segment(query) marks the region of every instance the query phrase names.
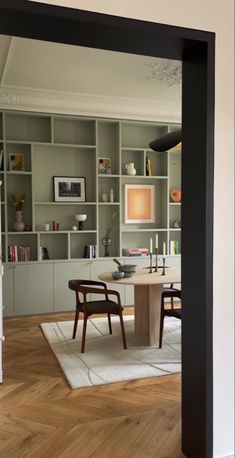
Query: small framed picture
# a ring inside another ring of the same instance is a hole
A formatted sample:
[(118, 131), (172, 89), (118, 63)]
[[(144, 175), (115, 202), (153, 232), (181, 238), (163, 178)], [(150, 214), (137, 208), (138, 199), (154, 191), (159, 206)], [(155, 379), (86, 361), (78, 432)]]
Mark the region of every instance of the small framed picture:
[(9, 167), (10, 171), (25, 171), (25, 165), (24, 158), (24, 154), (9, 154)]
[(98, 161), (98, 173), (101, 174), (111, 174), (111, 159), (109, 158), (99, 158)]
[(53, 176), (54, 186), (54, 202), (85, 202), (86, 197), (85, 192), (85, 177), (63, 177)]

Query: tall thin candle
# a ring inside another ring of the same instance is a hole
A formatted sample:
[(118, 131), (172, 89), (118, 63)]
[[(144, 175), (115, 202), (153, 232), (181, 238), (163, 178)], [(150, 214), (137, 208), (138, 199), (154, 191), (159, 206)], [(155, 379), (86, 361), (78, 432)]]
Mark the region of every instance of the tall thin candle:
[(158, 249), (158, 234), (156, 234), (155, 244), (155, 248)]
[(166, 255), (166, 244), (164, 241), (163, 246), (163, 257), (167, 256)]
[(152, 253), (153, 249), (153, 240), (154, 239), (150, 238), (150, 253)]

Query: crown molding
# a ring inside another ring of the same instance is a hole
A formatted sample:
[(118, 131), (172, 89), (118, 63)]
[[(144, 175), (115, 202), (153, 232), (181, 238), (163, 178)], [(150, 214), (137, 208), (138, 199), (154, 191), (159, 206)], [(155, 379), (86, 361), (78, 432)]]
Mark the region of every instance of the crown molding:
[(10, 86), (5, 85), (0, 87), (0, 108), (5, 109), (23, 110), (40, 112), (59, 113), (78, 115), (102, 117), (139, 120), (160, 121), (170, 123), (181, 123), (181, 108), (179, 103), (173, 102), (158, 101), (158, 102), (140, 99), (136, 99), (124, 97), (104, 96), (88, 94), (61, 92)]

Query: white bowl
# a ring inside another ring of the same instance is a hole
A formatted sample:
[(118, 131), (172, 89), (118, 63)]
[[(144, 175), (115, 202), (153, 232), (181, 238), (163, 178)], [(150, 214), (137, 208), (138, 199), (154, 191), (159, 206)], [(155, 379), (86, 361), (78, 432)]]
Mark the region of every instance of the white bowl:
[(87, 219), (87, 215), (85, 214), (76, 214), (75, 217), (76, 220), (80, 222), (85, 221)]

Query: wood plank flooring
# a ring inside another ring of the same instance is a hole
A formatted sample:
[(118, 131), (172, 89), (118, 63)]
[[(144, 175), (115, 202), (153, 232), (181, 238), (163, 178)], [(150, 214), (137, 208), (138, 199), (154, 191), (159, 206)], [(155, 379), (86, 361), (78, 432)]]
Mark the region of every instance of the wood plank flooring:
[(183, 458), (181, 451), (181, 436), (180, 375), (167, 376), (81, 389), (72, 391), (63, 376), (62, 372), (39, 327), (40, 322), (67, 320), (73, 319), (73, 314), (58, 314), (4, 320), (4, 331), (6, 338), (4, 345), (4, 382), (0, 387), (0, 458), (40, 458), (71, 457), (82, 458), (92, 457), (105, 458), (135, 458), (140, 457)]

